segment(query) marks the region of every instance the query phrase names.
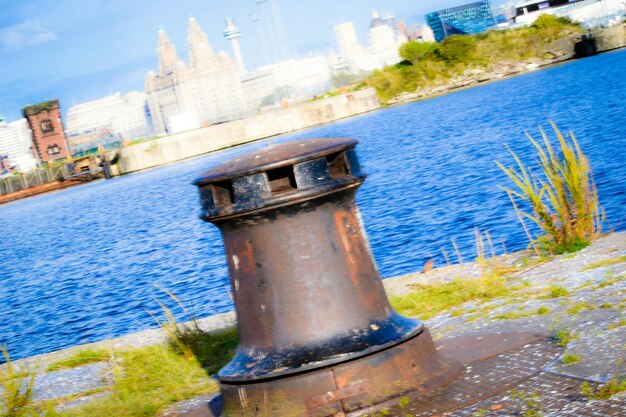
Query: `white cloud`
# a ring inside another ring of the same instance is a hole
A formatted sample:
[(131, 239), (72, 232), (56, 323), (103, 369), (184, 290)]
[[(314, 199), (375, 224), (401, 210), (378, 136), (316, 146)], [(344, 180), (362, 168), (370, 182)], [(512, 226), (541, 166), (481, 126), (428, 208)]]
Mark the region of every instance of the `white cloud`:
[(0, 30), (0, 45), (12, 49), (19, 49), (30, 46), (49, 42), (57, 39), (57, 35), (46, 27), (44, 25), (39, 19), (32, 19), (21, 23), (1, 29)]

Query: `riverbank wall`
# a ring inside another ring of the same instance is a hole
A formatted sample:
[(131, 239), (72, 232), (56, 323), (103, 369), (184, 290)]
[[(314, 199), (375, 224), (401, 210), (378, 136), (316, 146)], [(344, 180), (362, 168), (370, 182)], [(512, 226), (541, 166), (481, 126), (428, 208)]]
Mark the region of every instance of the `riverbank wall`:
[(598, 52), (603, 52), (626, 47), (626, 23), (608, 28), (599, 29), (593, 32), (592, 36), (595, 41)]
[(121, 174), (137, 171), (189, 158), (222, 149), (266, 138), (315, 126), (375, 110), (381, 107), (375, 89), (366, 89), (310, 102), (273, 112), (261, 114), (248, 118), (229, 122), (161, 138), (124, 148), (121, 153), (119, 168)]

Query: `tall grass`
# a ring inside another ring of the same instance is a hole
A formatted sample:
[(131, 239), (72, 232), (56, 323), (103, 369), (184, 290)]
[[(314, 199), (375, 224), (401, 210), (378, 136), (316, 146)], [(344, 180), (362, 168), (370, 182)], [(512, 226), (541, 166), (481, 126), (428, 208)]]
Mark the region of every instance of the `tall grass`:
[(24, 374), (20, 374), (15, 371), (8, 352), (5, 348), (0, 346), (0, 350), (6, 362), (6, 370), (0, 370), (0, 417), (35, 417), (39, 415), (34, 405), (32, 396), (35, 379), (34, 374), (30, 373)]
[(593, 179), (589, 161), (580, 148), (575, 136), (571, 132), (569, 140), (563, 136), (555, 124), (550, 122), (558, 140), (558, 150), (553, 147), (546, 133), (540, 128), (543, 145), (527, 133), (528, 138), (538, 153), (538, 173), (534, 172), (522, 162), (518, 155), (508, 148), (516, 163), (517, 167), (506, 167), (496, 160), (497, 164), (518, 188), (514, 189), (504, 188), (509, 195), (525, 201), (532, 212), (523, 211), (512, 198), (515, 209), (521, 217), (526, 218), (537, 224), (544, 234), (534, 239), (550, 253), (572, 252), (583, 248), (600, 235), (603, 213), (598, 200), (598, 193)]
[(153, 315), (159, 324), (168, 333), (170, 346), (187, 360), (197, 360), (208, 374), (214, 374), (233, 357), (238, 344), (238, 334), (235, 328), (230, 327), (210, 332), (203, 331), (200, 327), (199, 319), (192, 314), (188, 310), (176, 296), (167, 290), (163, 290), (179, 307), (187, 316), (190, 320), (186, 323), (178, 323), (172, 312), (163, 302), (156, 300), (165, 316), (165, 321), (160, 321)]

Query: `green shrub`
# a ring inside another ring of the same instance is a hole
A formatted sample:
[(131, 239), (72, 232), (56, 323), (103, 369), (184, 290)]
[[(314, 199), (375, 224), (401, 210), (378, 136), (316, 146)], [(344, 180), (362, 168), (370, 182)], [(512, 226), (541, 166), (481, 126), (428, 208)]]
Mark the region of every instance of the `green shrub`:
[(410, 41), (400, 46), (399, 51), (399, 55), (406, 61), (410, 62), (414, 65), (418, 64), (422, 60), (426, 58), (431, 58), (438, 48), (436, 43), (420, 42), (414, 41)]
[(469, 60), (473, 52), (476, 48), (477, 42), (475, 37), (463, 35), (453, 35), (443, 40), (438, 48), (437, 53), (441, 58), (449, 64), (452, 64)]

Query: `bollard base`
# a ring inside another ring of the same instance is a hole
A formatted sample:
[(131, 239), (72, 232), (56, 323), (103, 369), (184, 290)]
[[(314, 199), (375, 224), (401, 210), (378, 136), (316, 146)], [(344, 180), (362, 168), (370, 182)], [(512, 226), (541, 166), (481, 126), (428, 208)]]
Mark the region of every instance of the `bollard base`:
[[(623, 417), (623, 400), (586, 402), (580, 395), (582, 383), (599, 384), (551, 371), (549, 367), (563, 352), (563, 348), (550, 337), (531, 333), (492, 333), (437, 340), (437, 351), (444, 357), (449, 357), (464, 365), (463, 373), (451, 383), (423, 389), (418, 385), (401, 394), (391, 395), (382, 401), (363, 400), (364, 407), (349, 412), (336, 407), (336, 402), (346, 402), (359, 400), (356, 396), (342, 400), (335, 398), (335, 403), (330, 402), (321, 407), (310, 409), (305, 405), (301, 414), (273, 414), (277, 417), (294, 415), (306, 417), (313, 416), (358, 417), (383, 415), (393, 417), (427, 417), (447, 415), (482, 415), (487, 410), (496, 414), (520, 415), (528, 411), (527, 401), (511, 399), (511, 390), (516, 389), (528, 398), (538, 395), (537, 403), (544, 407), (544, 412), (555, 415)], [(218, 417), (230, 414), (222, 414), (222, 396), (219, 395), (201, 409), (177, 415), (177, 417)], [(272, 411), (262, 413), (249, 408), (245, 415), (242, 408), (235, 415), (258, 416), (269, 416)], [(324, 394), (329, 396), (323, 401), (333, 401), (333, 390)], [(373, 370), (375, 377), (378, 382), (377, 370)]]
[(253, 416), (314, 417), (342, 416), (409, 393), (425, 394), (453, 382), (462, 373), (462, 366), (459, 362), (440, 356), (427, 329), (423, 330), (419, 335), (393, 347), (352, 361), (316, 370), (287, 377), (242, 384), (221, 383), (223, 406), (223, 417)]

